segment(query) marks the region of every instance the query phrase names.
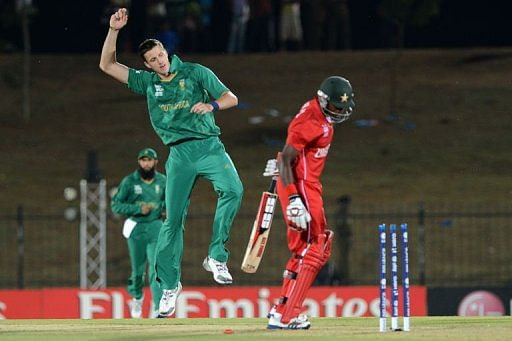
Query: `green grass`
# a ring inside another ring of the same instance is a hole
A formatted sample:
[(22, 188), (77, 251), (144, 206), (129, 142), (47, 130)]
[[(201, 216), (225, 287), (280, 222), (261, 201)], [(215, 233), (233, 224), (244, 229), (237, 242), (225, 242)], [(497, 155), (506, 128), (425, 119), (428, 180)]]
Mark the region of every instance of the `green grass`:
[[(184, 340), (261, 340), (266, 339), (307, 340), (311, 339), (320, 340), (406, 340), (410, 341), (421, 340), (433, 341), (438, 340), (462, 341), (471, 340), (509, 340), (512, 333), (512, 325), (509, 317), (416, 317), (411, 319), (411, 332), (378, 332), (378, 318), (313, 318), (311, 330), (304, 331), (266, 331), (266, 319), (249, 318), (229, 319), (177, 319), (155, 320), (5, 320), (0, 322), (0, 340), (71, 340), (75, 341), (86, 340), (157, 340), (161, 339)], [(224, 334), (225, 329), (231, 329), (233, 334)]]

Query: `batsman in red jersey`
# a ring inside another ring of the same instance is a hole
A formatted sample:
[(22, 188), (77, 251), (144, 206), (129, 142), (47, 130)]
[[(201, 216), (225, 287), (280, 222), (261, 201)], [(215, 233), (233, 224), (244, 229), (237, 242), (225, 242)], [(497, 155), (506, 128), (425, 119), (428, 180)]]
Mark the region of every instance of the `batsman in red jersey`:
[(328, 229), (324, 212), (320, 179), (333, 137), (333, 124), (340, 123), (348, 119), (355, 105), (351, 84), (344, 77), (330, 76), (322, 82), (315, 98), (305, 103), (289, 125), (286, 142), (276, 166), (275, 160), (268, 160), (264, 175), (278, 175), (277, 189), (287, 226), (288, 247), (292, 254), (286, 265), (279, 303), (269, 312), (268, 329), (309, 329), (311, 324), (306, 316), (301, 314), (303, 302), (310, 287), (330, 256), (333, 237), (333, 232)]

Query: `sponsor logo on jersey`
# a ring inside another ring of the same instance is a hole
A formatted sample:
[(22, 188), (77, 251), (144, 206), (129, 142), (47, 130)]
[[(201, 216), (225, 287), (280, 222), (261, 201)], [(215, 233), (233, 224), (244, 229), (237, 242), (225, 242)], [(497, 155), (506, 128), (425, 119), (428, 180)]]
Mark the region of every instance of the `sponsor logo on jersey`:
[(166, 112), (174, 110), (182, 109), (190, 107), (189, 101), (188, 100), (184, 100), (175, 103), (163, 104), (159, 105), (159, 107), (161, 110)]
[(134, 185), (134, 193), (137, 194), (142, 194), (142, 187), (139, 185)]
[(163, 96), (163, 87), (161, 85), (157, 84), (153, 85), (155, 86), (155, 97), (159, 97)]
[(327, 156), (330, 146), (330, 144), (325, 147), (319, 148), (318, 148), (314, 156), (316, 158), (325, 158)]

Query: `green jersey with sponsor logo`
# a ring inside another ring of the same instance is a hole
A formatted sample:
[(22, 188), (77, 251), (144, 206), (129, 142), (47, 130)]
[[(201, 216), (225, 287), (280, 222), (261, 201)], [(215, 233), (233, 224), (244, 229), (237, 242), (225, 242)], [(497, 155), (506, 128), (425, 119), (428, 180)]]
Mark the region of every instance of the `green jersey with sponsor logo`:
[[(148, 222), (160, 219), (162, 211), (165, 209), (165, 194), (166, 178), (163, 174), (156, 172), (152, 182), (150, 183), (144, 181), (137, 170), (123, 179), (118, 187), (118, 191), (112, 198), (111, 206), (114, 213), (123, 214), (137, 222)], [(142, 203), (151, 204), (153, 208), (148, 215), (141, 214), (141, 207)]]
[(159, 136), (166, 145), (170, 145), (186, 139), (200, 139), (220, 135), (220, 129), (215, 123), (213, 113), (197, 114), (190, 111), (193, 105), (199, 102), (208, 103), (211, 97), (216, 99), (229, 90), (210, 69), (195, 63), (182, 62), (177, 56), (173, 54), (169, 71), (175, 76), (169, 81), (164, 81), (156, 73), (133, 69), (129, 69), (128, 86), (132, 91), (147, 97), (148, 108), (152, 125)]

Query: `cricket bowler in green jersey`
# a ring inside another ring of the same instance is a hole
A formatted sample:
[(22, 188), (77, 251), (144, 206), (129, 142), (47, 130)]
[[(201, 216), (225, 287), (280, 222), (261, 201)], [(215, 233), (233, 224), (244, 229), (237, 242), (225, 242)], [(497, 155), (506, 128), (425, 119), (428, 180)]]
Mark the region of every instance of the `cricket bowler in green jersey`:
[(113, 212), (127, 217), (123, 227), (123, 235), (127, 240), (131, 266), (131, 275), (128, 281), (128, 292), (133, 299), (129, 302), (131, 318), (140, 318), (142, 313), (144, 279), (146, 271), (146, 263), (148, 263), (149, 282), (152, 296), (154, 309), (150, 309), (150, 316), (155, 317), (162, 294), (159, 284), (156, 280), (155, 267), (155, 253), (158, 238), (162, 225), (162, 213), (165, 208), (165, 191), (166, 181), (165, 176), (156, 171), (157, 159), (157, 154), (151, 147), (139, 151), (138, 158), (139, 168), (124, 178), (118, 187), (117, 193), (112, 197), (111, 206)]
[(121, 8), (110, 17), (110, 27), (103, 46), (100, 62), (100, 69), (117, 80), (128, 85), (129, 89), (147, 97), (148, 110), (153, 128), (170, 150), (166, 166), (166, 219), (158, 238), (155, 267), (158, 281), (163, 292), (159, 307), (160, 317), (173, 316), (176, 306), (176, 300), (182, 288), (180, 280), (183, 249), (184, 222), (189, 204), (191, 192), (199, 176), (212, 182), (218, 200), (212, 230), (212, 235), (207, 255), (202, 266), (212, 273), (215, 281), (221, 284), (232, 284), (232, 277), (226, 265), (229, 253), (224, 244), (228, 241), (231, 226), (240, 206), (243, 193), (243, 187), (235, 167), (219, 138), (220, 130), (214, 119), (213, 112), (237, 106), (239, 100), (217, 77), (211, 70), (199, 64), (183, 62), (175, 55), (170, 58), (160, 41), (152, 39), (145, 40), (138, 48), (145, 65), (150, 71), (134, 70), (116, 61), (116, 43), (119, 30), (127, 24), (128, 18), (127, 9)]

